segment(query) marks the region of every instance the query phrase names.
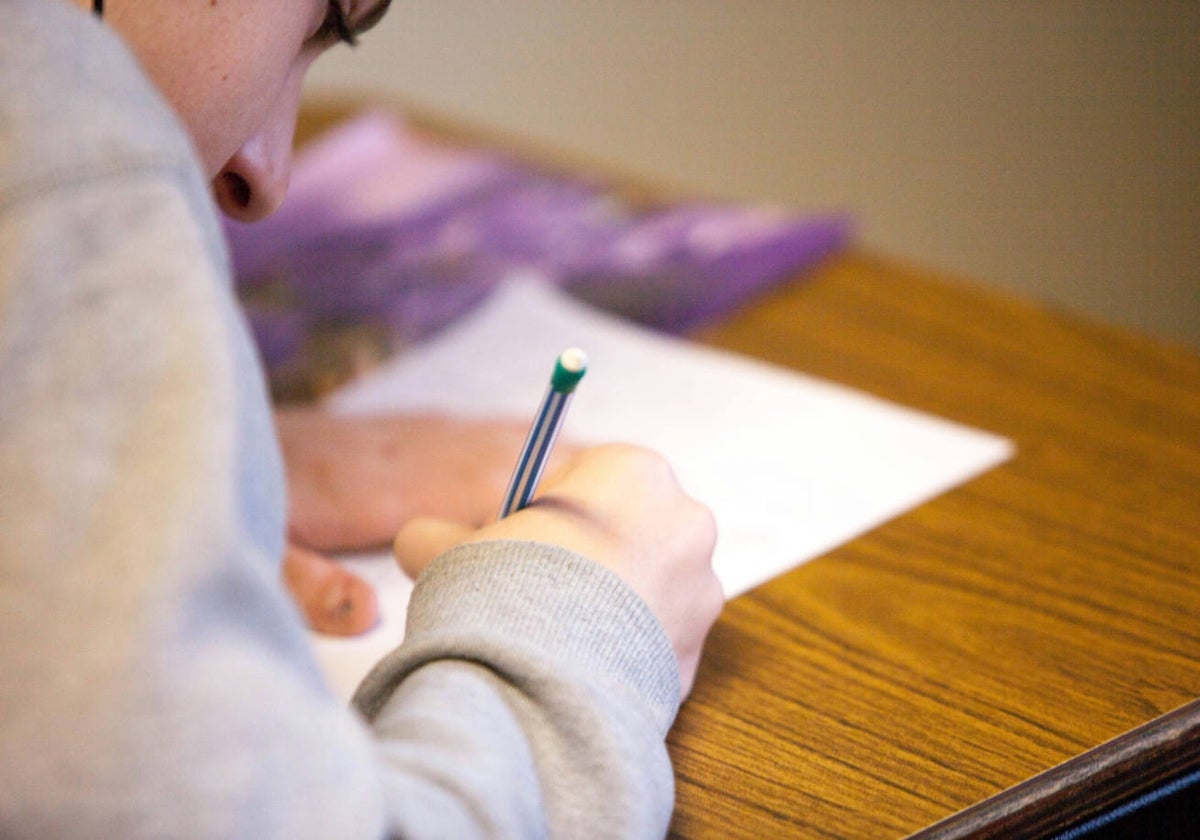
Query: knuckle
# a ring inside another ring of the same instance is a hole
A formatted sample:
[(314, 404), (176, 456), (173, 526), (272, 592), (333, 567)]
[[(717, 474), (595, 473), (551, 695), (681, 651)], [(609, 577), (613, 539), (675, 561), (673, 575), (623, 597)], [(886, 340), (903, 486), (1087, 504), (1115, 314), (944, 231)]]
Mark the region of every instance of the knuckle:
[(717, 541), (718, 527), (715, 515), (707, 505), (693, 498), (688, 497), (687, 501), (688, 515), (691, 526), (690, 530), (695, 535), (697, 546), (711, 556)]
[(640, 445), (624, 442), (607, 442), (593, 447), (591, 451), (602, 457), (611, 460), (623, 460), (635, 458), (646, 449)]
[(710, 578), (707, 594), (708, 619), (709, 623), (715, 622), (723, 610), (726, 601), (723, 587), (714, 573)]
[(665, 457), (658, 452), (642, 445), (624, 442), (617, 442), (604, 444), (596, 448), (596, 452), (611, 463), (641, 483), (652, 486), (675, 482), (674, 471)]

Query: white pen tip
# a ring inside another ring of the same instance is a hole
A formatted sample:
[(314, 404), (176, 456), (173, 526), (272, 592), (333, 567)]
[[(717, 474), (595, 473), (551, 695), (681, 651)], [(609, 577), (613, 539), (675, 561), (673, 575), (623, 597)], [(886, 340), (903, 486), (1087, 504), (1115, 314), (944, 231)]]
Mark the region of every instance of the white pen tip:
[(559, 358), (559, 362), (565, 370), (571, 373), (579, 373), (585, 370), (588, 362), (588, 358), (586, 352), (579, 348), (570, 348), (562, 352)]

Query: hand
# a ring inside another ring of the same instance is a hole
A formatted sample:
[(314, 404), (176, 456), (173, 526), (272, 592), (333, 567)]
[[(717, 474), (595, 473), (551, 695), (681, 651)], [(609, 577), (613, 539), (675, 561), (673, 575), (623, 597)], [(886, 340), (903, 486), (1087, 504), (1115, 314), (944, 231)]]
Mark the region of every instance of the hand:
[(715, 523), (709, 510), (684, 494), (669, 466), (660, 456), (638, 447), (616, 444), (579, 451), (564, 468), (546, 480), (532, 505), (506, 518), (475, 530), (435, 517), (413, 520), (400, 530), (393, 545), (397, 560), (406, 573), (415, 578), (434, 557), (456, 544), (499, 539), (534, 540), (556, 544), (584, 555), (613, 571), (644, 599), (664, 627), (674, 649), (684, 697), (691, 691), (706, 635), (725, 602), (711, 563), (716, 537)]
[[(374, 417), (342, 417), (318, 409), (290, 408), (277, 411), (276, 422), (287, 470), (289, 498), (289, 534), (294, 542), (319, 551), (361, 550), (389, 545), (401, 523), (416, 516), (435, 516), (467, 524), (481, 524), (495, 515), (528, 430), (528, 423), (462, 420), (438, 415), (398, 415)], [(572, 448), (561, 443), (555, 454), (561, 460)]]
[[(465, 421), (436, 416), (342, 417), (313, 408), (285, 408), (277, 411), (276, 422), (287, 470), (289, 490), (289, 542), (284, 565), (284, 580), (314, 630), (335, 635), (356, 635), (370, 629), (378, 620), (377, 600), (370, 586), (323, 553), (370, 549), (389, 544), (401, 523), (417, 515), (439, 516), (465, 523), (481, 523), (495, 514), (528, 428), (520, 422)], [(561, 457), (572, 449), (561, 442), (554, 455)]]

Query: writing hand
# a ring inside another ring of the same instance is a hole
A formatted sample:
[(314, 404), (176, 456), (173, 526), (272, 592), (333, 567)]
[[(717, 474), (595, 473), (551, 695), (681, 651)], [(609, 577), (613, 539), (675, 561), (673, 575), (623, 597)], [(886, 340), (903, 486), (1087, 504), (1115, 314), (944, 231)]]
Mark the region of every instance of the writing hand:
[(541, 492), (527, 508), (480, 528), (469, 528), (441, 518), (414, 519), (399, 531), (394, 542), (395, 557), (406, 573), (415, 578), (435, 556), (456, 544), (501, 539), (532, 540), (556, 544), (581, 554), (613, 571), (644, 599), (664, 627), (675, 651), (684, 697), (691, 691), (706, 635), (724, 604), (722, 589), (711, 567), (717, 531), (710, 510), (683, 493), (668, 463), (655, 453), (633, 446), (614, 444), (579, 451), (559, 470), (542, 483)]

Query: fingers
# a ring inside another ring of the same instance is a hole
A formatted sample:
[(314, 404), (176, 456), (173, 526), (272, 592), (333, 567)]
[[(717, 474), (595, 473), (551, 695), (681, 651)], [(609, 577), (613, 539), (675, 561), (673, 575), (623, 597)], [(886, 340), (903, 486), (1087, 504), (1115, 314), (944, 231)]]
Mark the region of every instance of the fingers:
[(430, 517), (418, 517), (405, 524), (396, 535), (393, 545), (393, 551), (397, 562), (406, 575), (415, 580), (434, 557), (476, 533), (470, 528), (452, 521)]
[(378, 604), (374, 590), (369, 584), (332, 560), (321, 555), (290, 543), (284, 557), (283, 580), (314, 631), (332, 635), (347, 636), (362, 634), (375, 625), (378, 619)]

